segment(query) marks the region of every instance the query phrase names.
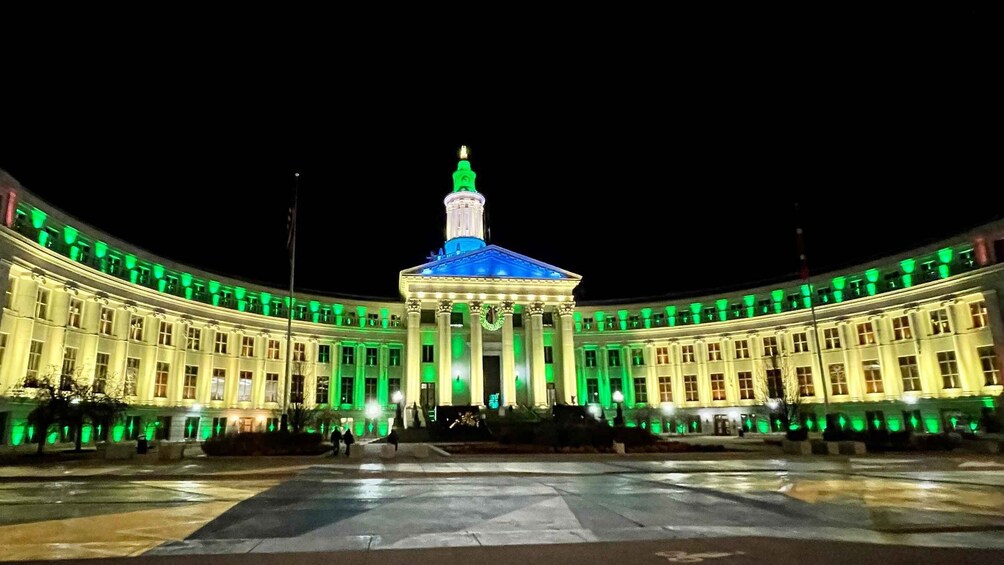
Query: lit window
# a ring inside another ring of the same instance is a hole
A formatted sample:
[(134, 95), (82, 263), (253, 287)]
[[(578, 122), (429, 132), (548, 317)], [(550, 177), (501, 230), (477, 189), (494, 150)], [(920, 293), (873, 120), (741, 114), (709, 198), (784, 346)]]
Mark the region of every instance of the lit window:
[(35, 317), (39, 319), (47, 319), (50, 291), (44, 288), (39, 287), (36, 294), (35, 313)]
[(265, 388), (265, 402), (275, 403), (278, 402), (278, 380), (279, 376), (278, 373), (266, 373)]
[(740, 399), (745, 400), (750, 400), (754, 399), (752, 372), (748, 371), (739, 371), (737, 374), (738, 386), (739, 384)]
[(374, 367), (378, 365), (378, 348), (372, 347), (366, 347), (366, 366)]
[(805, 332), (797, 332), (792, 334), (793, 344), (793, 351), (796, 353), (808, 352), (808, 345), (807, 336)]
[(275, 360), (280, 360), (280, 344), (279, 340), (270, 339), (268, 340), (267, 355), (268, 359)]
[(169, 364), (162, 362), (157, 362), (155, 376), (154, 397), (159, 398), (166, 398), (167, 396), (168, 381), (169, 375)]
[(329, 387), (330, 377), (326, 375), (321, 375), (317, 377), (315, 396), (315, 403), (319, 405), (329, 403)]
[(173, 327), (172, 323), (161, 321), (159, 329), (158, 344), (166, 346), (172, 346)]
[(768, 336), (763, 338), (763, 353), (765, 357), (774, 357), (778, 355), (779, 351), (776, 337), (772, 336)]
[(200, 349), (201, 339), (201, 329), (188, 326), (186, 338), (186, 347), (188, 350), (197, 351)]
[(735, 359), (749, 359), (749, 351), (748, 340), (745, 339), (735, 340)]
[(83, 301), (72, 297), (69, 304), (67, 327), (80, 328), (81, 326), (81, 318), (83, 307)]
[(931, 327), (932, 335), (937, 335), (951, 332), (948, 314), (946, 309), (942, 308), (930, 312)]
[(659, 386), (660, 402), (672, 402), (673, 399), (672, 394), (672, 386), (670, 377), (659, 377)]
[(845, 369), (843, 364), (829, 364), (829, 378), (830, 378), (832, 394), (836, 396), (848, 394), (848, 389)]
[(717, 401), (722, 401), (726, 400), (726, 394), (724, 373), (712, 373), (710, 376), (711, 391), (712, 395), (712, 400)]
[(841, 348), (841, 342), (839, 332), (839, 328), (824, 328), (824, 343), (825, 349), (837, 349)]
[(595, 368), (597, 365), (597, 359), (596, 350), (585, 350), (585, 366), (588, 368)]
[(216, 401), (222, 401), (224, 397), (225, 381), (225, 369), (221, 368), (214, 368), (211, 384), (211, 394), (210, 399)]
[(99, 332), (103, 335), (112, 335), (113, 331), (114, 315), (114, 309), (103, 307), (101, 309), (99, 323)]
[(183, 394), (183, 399), (190, 400), (195, 399), (197, 383), (198, 370), (198, 366), (187, 365), (185, 368)]
[(973, 328), (982, 328), (987, 326), (988, 322), (988, 313), (985, 301), (981, 300), (969, 304), (971, 318), (972, 320)]
[(956, 355), (952, 350), (945, 352), (938, 352), (937, 355), (940, 371), (943, 379), (943, 388), (950, 389), (959, 388), (960, 384)]
[(921, 391), (921, 384), (917, 361), (915, 356), (903, 356), (898, 358), (898, 362), (900, 369), (904, 392), (917, 392)]
[(695, 362), (694, 345), (682, 345), (681, 348), (681, 363), (691, 363)]
[(669, 348), (665, 346), (661, 346), (656, 349), (657, 359), (657, 365), (665, 365), (669, 363)]
[(697, 402), (699, 399), (697, 384), (697, 375), (684, 375), (685, 396), (687, 401)]
[(228, 339), (229, 335), (222, 331), (217, 331), (215, 338), (215, 347), (214, 351), (218, 354), (227, 354), (228, 348)]
[(901, 316), (895, 317), (892, 320), (894, 335), (894, 339), (897, 340), (912, 339), (912, 331), (910, 323), (909, 316), (905, 315)]
[(294, 343), (293, 360), (301, 362), (306, 361), (306, 343)]
[(858, 341), (860, 345), (874, 345), (876, 341), (873, 327), (871, 322), (857, 324)]
[(131, 316), (130, 321), (130, 339), (137, 341), (143, 341), (143, 318), (139, 316)]
[(880, 393), (884, 392), (880, 366), (877, 360), (865, 360), (862, 364), (866, 388), (865, 392), (870, 394), (875, 393)]
[(802, 367), (796, 367), (796, 375), (799, 387), (799, 397), (814, 397), (814, 386), (811, 367), (804, 366)]
[(140, 358), (127, 358), (126, 373), (124, 383), (124, 395), (128, 397), (136, 396), (137, 392), (137, 384), (140, 368)]
[(707, 344), (708, 352), (708, 361), (722, 361), (721, 347), (719, 343), (714, 342)]
[(239, 371), (238, 388), (238, 402), (250, 402), (252, 390), (253, 376), (251, 371)]
[(254, 346), (255, 338), (252, 336), (242, 336), (241, 356), (246, 357), (254, 357)]
[(984, 346), (977, 349), (981, 364), (982, 369), (985, 379), (985, 386), (992, 386), (1001, 384), (1000, 373), (996, 351), (994, 346)]

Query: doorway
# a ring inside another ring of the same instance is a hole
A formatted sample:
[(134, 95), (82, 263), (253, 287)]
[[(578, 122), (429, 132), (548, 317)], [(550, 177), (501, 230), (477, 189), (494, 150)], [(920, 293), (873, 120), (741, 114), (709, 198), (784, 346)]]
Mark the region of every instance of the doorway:
[(484, 405), (491, 409), (498, 409), (502, 401), (501, 392), (501, 357), (497, 355), (487, 355), (482, 357), (484, 386), (484, 397), (483, 399)]
[(730, 435), (730, 430), (728, 416), (719, 414), (714, 416), (714, 434), (718, 436), (726, 436)]
[(436, 393), (436, 383), (432, 382), (422, 382), (420, 388), (420, 406), (430, 408), (438, 404), (438, 399)]

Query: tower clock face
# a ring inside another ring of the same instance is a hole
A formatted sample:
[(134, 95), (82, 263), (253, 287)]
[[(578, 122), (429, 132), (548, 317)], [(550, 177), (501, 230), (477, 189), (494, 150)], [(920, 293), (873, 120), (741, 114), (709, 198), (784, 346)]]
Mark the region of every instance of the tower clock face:
[(498, 305), (490, 304), (484, 307), (481, 318), (481, 323), (484, 328), (490, 331), (497, 331), (502, 325), (504, 321), (504, 313)]

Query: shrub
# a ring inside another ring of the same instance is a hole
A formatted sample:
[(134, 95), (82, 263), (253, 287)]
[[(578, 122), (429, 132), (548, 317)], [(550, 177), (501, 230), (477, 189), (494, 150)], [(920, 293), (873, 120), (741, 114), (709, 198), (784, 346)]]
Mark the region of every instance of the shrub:
[(331, 448), (322, 444), (323, 438), (321, 434), (313, 433), (304, 433), (294, 434), (287, 431), (278, 431), (274, 432), (253, 432), (227, 435), (209, 439), (202, 444), (203, 452), (208, 456), (236, 455), (240, 456), (253, 455), (316, 455), (324, 452)]
[(808, 439), (808, 430), (805, 426), (801, 426), (797, 429), (793, 430), (789, 429), (786, 433), (786, 438), (791, 441), (803, 441)]
[(625, 447), (634, 447), (652, 445), (656, 444), (657, 438), (646, 429), (635, 427), (625, 427), (621, 428), (612, 428), (612, 440), (617, 442), (624, 443)]

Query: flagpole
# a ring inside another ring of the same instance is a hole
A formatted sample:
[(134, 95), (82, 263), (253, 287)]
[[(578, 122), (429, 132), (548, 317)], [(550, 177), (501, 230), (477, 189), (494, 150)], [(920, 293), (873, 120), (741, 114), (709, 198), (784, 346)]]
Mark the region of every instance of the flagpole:
[(290, 250), (290, 267), (289, 300), (287, 316), (286, 366), (283, 399), (283, 416), (287, 414), (291, 392), (292, 334), (292, 325), (294, 301), (294, 283), (296, 248), (296, 222), (298, 194), (298, 185), (299, 173), (294, 173), (295, 177), (293, 205), (290, 218), (291, 241)]
[(803, 231), (801, 227), (801, 219), (798, 212), (798, 202), (795, 203), (796, 219), (799, 225), (796, 229), (797, 240), (803, 278), (809, 289), (809, 299), (812, 325), (815, 338), (816, 352), (819, 368), (824, 400), (824, 420), (829, 413), (828, 390), (826, 379), (825, 368), (821, 351), (822, 349), (815, 310), (815, 304), (816, 300), (813, 291), (813, 287), (804, 247), (803, 235)]

